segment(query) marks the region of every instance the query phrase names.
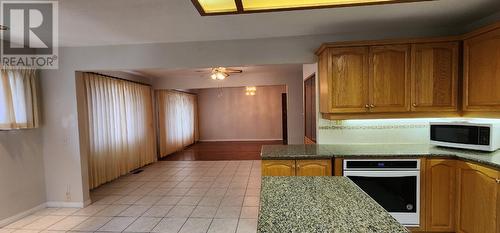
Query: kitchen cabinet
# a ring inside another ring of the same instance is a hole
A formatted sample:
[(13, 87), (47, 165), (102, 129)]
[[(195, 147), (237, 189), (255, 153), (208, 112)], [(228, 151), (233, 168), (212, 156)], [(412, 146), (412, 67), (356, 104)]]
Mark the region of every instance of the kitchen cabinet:
[(331, 162), (330, 160), (297, 160), (296, 163), (296, 175), (299, 176), (330, 176), (332, 175), (332, 171)]
[(425, 231), (430, 232), (453, 232), (455, 228), (455, 183), (456, 178), (455, 171), (455, 160), (443, 159), (429, 159), (426, 161), (425, 188), (425, 201), (421, 203), (425, 203)]
[(410, 110), (410, 49), (408, 45), (386, 45), (382, 46), (371, 46), (369, 50), (369, 74), (370, 112), (405, 112)]
[(441, 42), (439, 43), (431, 43), (413, 44), (411, 49), (412, 63), (411, 81), (412, 87), (411, 97), (412, 103), (411, 110), (416, 112), (425, 111), (457, 111), (458, 71), (459, 42)]
[(262, 175), (265, 176), (295, 176), (295, 160), (263, 160), (262, 163)]
[(464, 111), (480, 111), (484, 112), (495, 111), (500, 111), (500, 27), (492, 30), (473, 35), (464, 41), (464, 80), (463, 103)]
[(496, 232), (500, 232), (498, 221), (498, 216), (500, 215), (499, 184), (500, 172), (489, 168), (466, 162), (457, 161), (457, 205), (456, 232), (461, 233)]
[(323, 61), (319, 64), (327, 67), (320, 70), (320, 96), (320, 104), (321, 112), (336, 113), (342, 113), (365, 112), (369, 110), (368, 95), (368, 47), (348, 47), (342, 48), (328, 49), (322, 57)]
[(455, 40), (448, 40), (411, 41), (362, 42), (326, 44), (319, 49), (317, 53), (319, 57), (319, 86), (320, 110), (324, 118), (337, 119), (385, 118), (392, 117), (421, 117), (454, 116), (458, 115), (458, 91), (459, 43)]
[(331, 160), (262, 160), (262, 175), (265, 176), (331, 176), (332, 173)]

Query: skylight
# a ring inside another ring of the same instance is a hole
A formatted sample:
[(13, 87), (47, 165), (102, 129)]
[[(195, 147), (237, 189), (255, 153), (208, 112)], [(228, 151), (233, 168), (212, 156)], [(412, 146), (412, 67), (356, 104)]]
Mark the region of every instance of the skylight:
[(298, 10), (319, 8), (340, 7), (381, 4), (400, 3), (422, 1), (433, 1), (431, 0), (191, 0), (201, 15), (239, 14), (272, 11)]

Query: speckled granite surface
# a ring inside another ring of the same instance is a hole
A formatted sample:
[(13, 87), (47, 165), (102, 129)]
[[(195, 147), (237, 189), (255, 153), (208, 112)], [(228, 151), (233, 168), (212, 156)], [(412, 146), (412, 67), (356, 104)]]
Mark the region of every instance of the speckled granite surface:
[(322, 232), (354, 233), (361, 232), (373, 232), (387, 233), (410, 232), (400, 224), (386, 211), (349, 179), (345, 177), (262, 177), (261, 203), (258, 224), (258, 232)]
[(495, 152), (485, 152), (469, 150), (445, 148), (419, 144), (385, 144), (363, 145), (350, 145), (341, 144), (337, 145), (266, 145), (262, 147), (261, 156), (263, 160), (270, 159), (319, 159), (339, 157), (340, 158), (358, 158), (362, 157), (379, 158), (387, 158), (392, 157), (396, 158), (415, 157), (455, 158), (466, 161), (470, 161), (498, 168), (500, 169), (500, 150)]

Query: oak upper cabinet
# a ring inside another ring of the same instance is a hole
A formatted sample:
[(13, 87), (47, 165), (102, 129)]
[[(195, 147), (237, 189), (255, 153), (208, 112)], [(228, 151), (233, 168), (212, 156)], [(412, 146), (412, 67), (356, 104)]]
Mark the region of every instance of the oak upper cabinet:
[(430, 232), (453, 232), (455, 228), (455, 191), (456, 185), (455, 164), (456, 160), (440, 159), (430, 159), (426, 161), (425, 198), (425, 231)]
[(412, 96), (412, 111), (422, 111), (426, 112), (433, 111), (457, 111), (458, 70), (458, 52), (459, 46), (458, 42), (444, 42), (440, 43), (412, 44), (412, 64), (411, 68)]
[(262, 175), (265, 176), (295, 176), (295, 160), (263, 160), (262, 163)]
[(493, 30), (474, 36), (464, 41), (464, 96), (463, 101), (464, 107), (464, 111), (500, 111), (500, 28)]
[(324, 113), (353, 113), (366, 112), (368, 109), (368, 47), (344, 47), (342, 48), (333, 48), (325, 50), (320, 57), (320, 110)]
[(495, 170), (474, 164), (465, 162), (457, 161), (457, 218), (456, 232), (461, 233), (489, 233), (500, 232), (499, 225), (497, 222), (500, 212), (499, 187), (499, 172)]
[(330, 176), (332, 175), (332, 171), (331, 160), (297, 160), (296, 163), (296, 175), (299, 176)]
[(369, 75), (370, 105), (370, 112), (405, 112), (410, 110), (410, 45), (385, 45), (383, 46), (371, 46), (369, 50)]

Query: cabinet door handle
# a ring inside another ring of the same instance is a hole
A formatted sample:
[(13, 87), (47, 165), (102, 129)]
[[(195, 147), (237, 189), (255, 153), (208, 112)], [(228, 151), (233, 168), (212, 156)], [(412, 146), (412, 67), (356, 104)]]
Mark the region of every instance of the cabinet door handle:
[(500, 183), (500, 179), (495, 179), (496, 181), (496, 183)]
[(366, 103), (365, 108), (370, 108), (370, 106), (371, 105), (367, 104)]
[(372, 104), (371, 103), (370, 107), (373, 108), (376, 106)]
[(417, 104), (415, 103), (412, 104), (413, 107), (417, 107)]

